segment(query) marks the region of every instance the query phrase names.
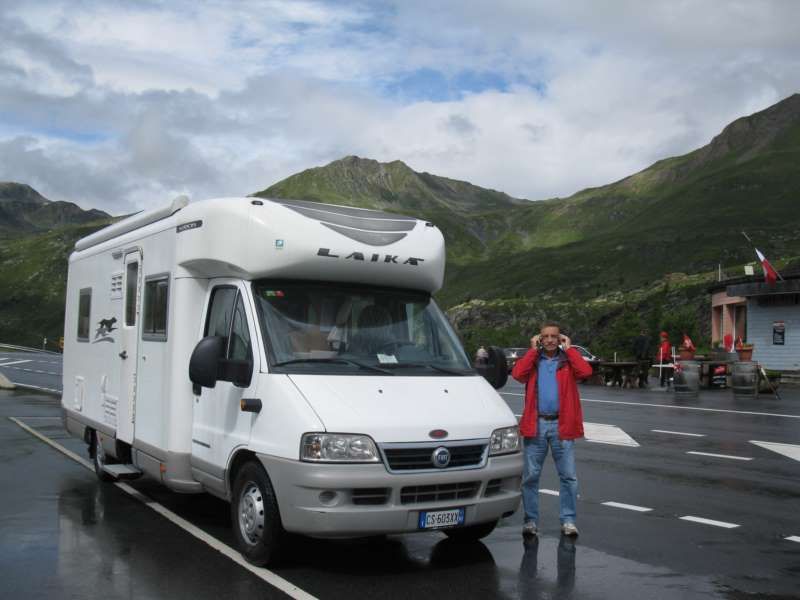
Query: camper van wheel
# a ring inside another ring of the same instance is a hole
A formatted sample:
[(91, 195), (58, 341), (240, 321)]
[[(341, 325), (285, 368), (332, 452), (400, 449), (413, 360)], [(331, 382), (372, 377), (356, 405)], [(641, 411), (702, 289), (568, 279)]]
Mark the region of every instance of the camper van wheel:
[(113, 462), (107, 456), (102, 445), (99, 441), (97, 434), (93, 431), (91, 438), (91, 455), (93, 459), (94, 470), (99, 480), (105, 482), (113, 481), (114, 478), (103, 470), (103, 466), (106, 464), (110, 464)]
[(469, 526), (443, 530), (446, 535), (455, 541), (466, 542), (470, 542), (479, 540), (489, 535), (495, 528), (498, 522), (496, 519), (487, 523), (483, 523)]
[(231, 506), (234, 534), (242, 554), (247, 561), (258, 566), (263, 566), (270, 562), (275, 556), (284, 533), (273, 488), (266, 472), (259, 463), (251, 461), (244, 464), (235, 476)]

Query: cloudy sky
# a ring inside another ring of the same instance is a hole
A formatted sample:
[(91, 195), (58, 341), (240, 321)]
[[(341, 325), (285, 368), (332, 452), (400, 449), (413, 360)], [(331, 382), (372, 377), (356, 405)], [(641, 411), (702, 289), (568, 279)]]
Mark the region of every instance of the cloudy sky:
[(252, 193), (298, 171), (353, 154), (382, 161), (403, 160), (414, 169), (465, 180), (530, 199), (569, 195), (580, 189), (617, 180), (667, 156), (681, 154), (706, 143), (730, 120), (762, 109), (800, 90), (800, 2), (789, 0), (623, 0), (558, 2), (533, 0), (404, 0), (380, 2), (265, 0), (186, 0), (121, 2), (110, 0), (0, 0), (0, 180), (26, 182), (52, 200), (67, 200), (117, 213), (162, 205), (179, 192), (198, 198)]

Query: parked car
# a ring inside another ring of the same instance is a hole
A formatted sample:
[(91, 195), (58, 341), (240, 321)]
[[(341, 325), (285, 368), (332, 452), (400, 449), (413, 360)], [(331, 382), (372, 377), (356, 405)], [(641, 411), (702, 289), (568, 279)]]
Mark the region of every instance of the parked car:
[(504, 351), (508, 367), (509, 373), (513, 368), (515, 364), (518, 359), (525, 355), (530, 348), (528, 347), (524, 348), (513, 347), (509, 348), (504, 348)]
[(593, 354), (586, 348), (582, 346), (573, 344), (572, 347), (576, 348), (581, 354), (584, 359), (588, 361), (600, 361), (601, 359)]

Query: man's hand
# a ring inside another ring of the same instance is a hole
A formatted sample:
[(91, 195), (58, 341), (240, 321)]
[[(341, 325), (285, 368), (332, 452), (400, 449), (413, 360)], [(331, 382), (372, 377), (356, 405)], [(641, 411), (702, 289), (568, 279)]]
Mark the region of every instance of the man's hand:
[(540, 339), (540, 334), (536, 334), (538, 335), (533, 336), (530, 341), (531, 343), (531, 348), (534, 349), (538, 350), (539, 349)]
[(565, 335), (561, 334), (563, 335), (560, 335), (560, 342), (562, 346), (564, 351), (568, 350), (571, 346), (571, 341), (569, 337)]

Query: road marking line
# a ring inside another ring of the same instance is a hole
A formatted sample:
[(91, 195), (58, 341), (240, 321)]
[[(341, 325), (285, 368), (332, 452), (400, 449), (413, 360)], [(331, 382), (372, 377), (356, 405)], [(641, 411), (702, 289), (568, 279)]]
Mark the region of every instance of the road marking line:
[(635, 511), (640, 512), (648, 512), (654, 510), (651, 508), (609, 501), (601, 503), (606, 506)]
[(796, 460), (800, 461), (800, 445), (793, 444), (769, 442), (750, 440), (750, 443), (783, 455)]
[(739, 460), (746, 461), (750, 461), (754, 459), (751, 457), (744, 457), (728, 455), (719, 454), (702, 452), (694, 451), (690, 451), (686, 453), (696, 455), (713, 457), (720, 458)]
[(11, 382), (17, 387), (37, 390), (40, 391), (50, 392), (58, 395), (62, 394), (62, 390), (28, 384), (24, 384), (17, 382)]
[[(698, 407), (679, 406), (649, 403), (616, 401), (585, 398), (580, 398), (582, 402), (590, 402), (616, 404), (632, 406), (642, 406), (688, 410), (693, 410), (711, 412), (728, 413), (745, 415), (768, 416), (800, 419), (800, 415), (746, 411), (741, 411), (722, 409), (717, 409)], [(523, 396), (525, 394), (509, 392), (500, 392), (501, 395)]]
[(740, 525), (736, 524), (713, 520), (699, 517), (689, 516), (683, 516), (679, 519), (688, 521), (730, 529), (740, 527)]
[(694, 433), (682, 432), (671, 431), (667, 430), (653, 429), (652, 432), (662, 433), (667, 434), (687, 436), (696, 437), (705, 437), (705, 434), (698, 434)]
[[(169, 520), (188, 533), (202, 541), (263, 580), (292, 597), (307, 600), (314, 600), (316, 598), (268, 569), (256, 567), (246, 562), (238, 551), (220, 541), (155, 501), (146, 496), (128, 484), (120, 482), (114, 482), (116, 486), (159, 514)], [(32, 435), (80, 464), (89, 470), (94, 471), (93, 464), (13, 417), (9, 417), (10, 420)]]
[(800, 543), (800, 536), (788, 536), (790, 537), (786, 537), (785, 540), (795, 542)]
[(546, 494), (549, 495), (558, 496), (560, 495), (558, 491), (554, 490), (546, 489), (541, 489), (538, 491), (542, 494)]
[(12, 365), (20, 364), (24, 363), (33, 362), (29, 359), (24, 359), (26, 360), (19, 360), (6, 363), (0, 363), (0, 367), (6, 367)]

